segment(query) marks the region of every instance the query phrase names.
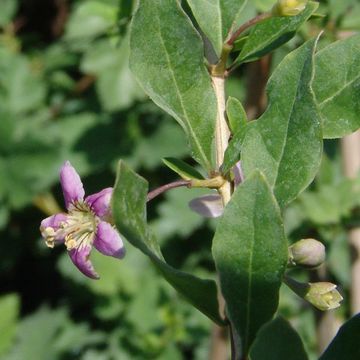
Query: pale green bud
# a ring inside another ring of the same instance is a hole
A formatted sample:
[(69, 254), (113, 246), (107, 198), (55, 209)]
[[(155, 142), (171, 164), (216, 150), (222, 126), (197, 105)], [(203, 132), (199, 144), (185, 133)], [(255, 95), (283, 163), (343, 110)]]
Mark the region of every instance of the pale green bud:
[(310, 239), (303, 239), (295, 243), (289, 247), (289, 263), (294, 266), (299, 266), (307, 268), (314, 268), (320, 266), (325, 260), (326, 253), (325, 250), (325, 246), (320, 242), (314, 239), (308, 238)]
[(297, 15), (304, 10), (306, 6), (308, 1), (306, 0), (278, 0), (277, 2), (272, 9), (272, 14), (275, 16), (293, 16)]
[(320, 310), (324, 311), (334, 309), (339, 307), (341, 302), (344, 299), (336, 289), (338, 287), (334, 284), (328, 282), (308, 283), (301, 283), (289, 277), (285, 277), (284, 280), (287, 285), (299, 296), (311, 303), (314, 306)]
[(334, 309), (339, 307), (341, 302), (344, 299), (336, 289), (338, 287), (334, 284), (327, 282), (320, 282), (318, 283), (309, 283), (309, 288), (304, 298), (304, 299), (308, 301), (313, 305), (320, 310), (324, 311)]

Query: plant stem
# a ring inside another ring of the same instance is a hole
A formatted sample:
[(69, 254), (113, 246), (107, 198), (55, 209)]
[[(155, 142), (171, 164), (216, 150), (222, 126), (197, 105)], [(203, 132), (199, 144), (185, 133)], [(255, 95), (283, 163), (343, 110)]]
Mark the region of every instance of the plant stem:
[[(352, 264), (351, 279), (352, 284), (351, 287), (351, 313), (354, 314), (360, 312), (360, 227), (349, 230), (349, 240), (352, 251), (352, 257), (354, 260)], [(357, 132), (345, 137), (341, 140), (343, 163), (345, 175), (350, 178), (356, 178), (357, 175), (360, 169), (360, 129)]]
[[(215, 130), (216, 152), (216, 166), (218, 171), (224, 160), (224, 154), (228, 145), (230, 135), (230, 131), (227, 123), (226, 116), (225, 84), (225, 78), (217, 76), (212, 76), (212, 80), (213, 86), (217, 100), (218, 112), (217, 110), (216, 132)], [(229, 202), (231, 195), (231, 184), (227, 181), (220, 187), (219, 192), (222, 197), (223, 202), (224, 206)]]
[(148, 193), (147, 198), (147, 202), (151, 201), (152, 200), (156, 197), (165, 192), (171, 189), (181, 187), (185, 187), (185, 186), (189, 187), (190, 183), (190, 181), (188, 180), (181, 180), (166, 184), (155, 189)]
[(232, 47), (234, 43), (239, 36), (245, 31), (252, 26), (262, 21), (271, 17), (272, 17), (272, 13), (271, 12), (268, 12), (260, 14), (246, 22), (237, 29), (230, 37), (227, 41), (226, 44)]

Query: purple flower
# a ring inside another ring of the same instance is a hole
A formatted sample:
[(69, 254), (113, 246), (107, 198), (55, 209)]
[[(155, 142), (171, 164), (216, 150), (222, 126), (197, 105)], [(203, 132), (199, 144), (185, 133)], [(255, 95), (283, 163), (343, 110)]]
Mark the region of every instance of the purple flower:
[(60, 173), (60, 179), (66, 206), (68, 212), (53, 215), (45, 219), (41, 222), (40, 231), (48, 247), (53, 248), (56, 243), (64, 243), (75, 266), (85, 275), (91, 278), (95, 279), (99, 278), (89, 258), (93, 246), (100, 252), (105, 255), (120, 258), (124, 257), (125, 251), (122, 239), (111, 223), (111, 214), (110, 203), (112, 192), (112, 188), (107, 188), (95, 194), (88, 196), (84, 199), (85, 194), (81, 180), (77, 172), (71, 165), (68, 160), (62, 167)]

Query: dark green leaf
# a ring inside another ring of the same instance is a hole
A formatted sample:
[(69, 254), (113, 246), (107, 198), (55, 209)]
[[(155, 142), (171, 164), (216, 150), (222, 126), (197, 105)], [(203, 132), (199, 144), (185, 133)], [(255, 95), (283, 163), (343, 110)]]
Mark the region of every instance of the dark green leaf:
[(243, 140), (243, 133), (244, 132), (240, 131), (234, 135), (230, 141), (228, 146), (225, 152), (224, 159), (224, 161), (221, 167), (221, 171), (223, 174), (227, 174), (236, 163), (240, 160), (241, 148), (241, 144)]
[(230, 129), (233, 134), (240, 132), (245, 133), (245, 129), (248, 121), (247, 116), (245, 110), (243, 106), (239, 100), (233, 97), (229, 97), (226, 104), (226, 112), (229, 124)]
[(239, 18), (248, 0), (186, 0), (191, 8), (195, 18), (204, 34), (207, 36), (212, 43), (217, 54), (219, 56), (221, 52), (223, 44), (228, 36), (229, 32), (234, 31), (238, 23)]
[(350, 133), (360, 128), (360, 98), (359, 94), (360, 80), (360, 34), (337, 42), (319, 51), (315, 58), (315, 77), (313, 83), (313, 87), (315, 95), (323, 121), (323, 132), (325, 138), (338, 138)]
[(336, 336), (331, 343), (319, 360), (338, 360), (342, 359), (351, 360), (358, 360), (360, 357), (359, 337), (358, 336), (360, 332), (360, 313), (348, 321), (341, 327)]
[(261, 329), (251, 349), (250, 356), (250, 360), (307, 360), (308, 358), (303, 345), (301, 338), (288, 322), (282, 318), (276, 318)]
[(204, 179), (204, 177), (195, 169), (194, 168), (183, 161), (179, 159), (169, 157), (162, 159), (162, 160), (166, 166), (167, 166), (172, 170), (175, 172), (184, 179), (186, 180), (197, 179)]
[(226, 302), (228, 316), (242, 340), (242, 347), (246, 353), (262, 325), (271, 319), (277, 308), (278, 304), (279, 291), (288, 258), (287, 242), (285, 236), (279, 208), (273, 195), (263, 175), (257, 171), (237, 188), (225, 210), (224, 214), (218, 225), (213, 243), (213, 254), (220, 279), (222, 291)]
[(264, 115), (258, 120), (249, 124), (244, 141), (242, 151), (242, 163), (245, 176), (257, 168), (264, 172), (270, 184), (274, 189), (275, 194), (280, 206), (286, 205), (307, 187), (313, 179), (319, 167), (322, 153), (322, 138), (320, 118), (310, 85), (313, 77), (313, 57), (316, 41), (311, 40), (287, 56), (281, 63), (272, 75), (267, 88), (269, 95), (269, 106)]
[(308, 20), (318, 7), (318, 3), (310, 1), (305, 10), (297, 16), (281, 17), (273, 17), (260, 23), (253, 28), (240, 54), (234, 63), (240, 63), (253, 61), (261, 57), (284, 44), (293, 37), (300, 26)]
[(117, 179), (114, 190), (113, 197), (113, 213), (116, 225), (120, 232), (136, 247), (149, 257), (167, 281), (191, 303), (198, 309), (214, 321), (220, 324), (222, 323), (218, 310), (217, 292), (216, 283), (211, 280), (202, 280), (190, 274), (177, 270), (166, 263), (162, 255), (157, 242), (146, 222), (146, 202), (148, 187), (147, 181), (135, 173), (120, 161), (118, 169)]
[(212, 146), (217, 113), (216, 98), (211, 84), (210, 77), (204, 64), (203, 55), (204, 51), (201, 39), (188, 18), (181, 8), (177, 0), (140, 0), (139, 8), (134, 16), (131, 28), (130, 49), (131, 47), (130, 66), (143, 88), (156, 104), (162, 108), (175, 118), (183, 128), (188, 136), (194, 158), (207, 170), (212, 170), (213, 152)]

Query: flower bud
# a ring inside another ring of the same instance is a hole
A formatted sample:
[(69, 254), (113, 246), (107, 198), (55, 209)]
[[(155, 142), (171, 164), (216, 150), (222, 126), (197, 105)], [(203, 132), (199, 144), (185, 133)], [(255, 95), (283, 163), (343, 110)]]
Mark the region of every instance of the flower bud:
[(325, 260), (325, 246), (320, 242), (314, 239), (308, 238), (310, 239), (303, 239), (297, 242), (289, 247), (289, 263), (294, 266), (299, 266), (307, 268), (314, 268), (320, 266)]
[(320, 310), (324, 311), (334, 309), (340, 306), (340, 302), (344, 299), (336, 289), (338, 287), (334, 284), (328, 282), (308, 283), (301, 283), (293, 279), (286, 276), (284, 279), (284, 281), (289, 287), (292, 290), (299, 296), (311, 303), (314, 306)]
[(336, 285), (328, 282), (320, 282), (318, 283), (309, 283), (309, 288), (304, 298), (304, 299), (308, 301), (313, 305), (320, 310), (324, 311), (334, 309), (340, 307), (340, 302), (344, 299), (336, 289), (337, 287)]
[(275, 16), (293, 16), (297, 15), (305, 9), (307, 2), (307, 0), (278, 0), (277, 2), (272, 9), (272, 14)]

